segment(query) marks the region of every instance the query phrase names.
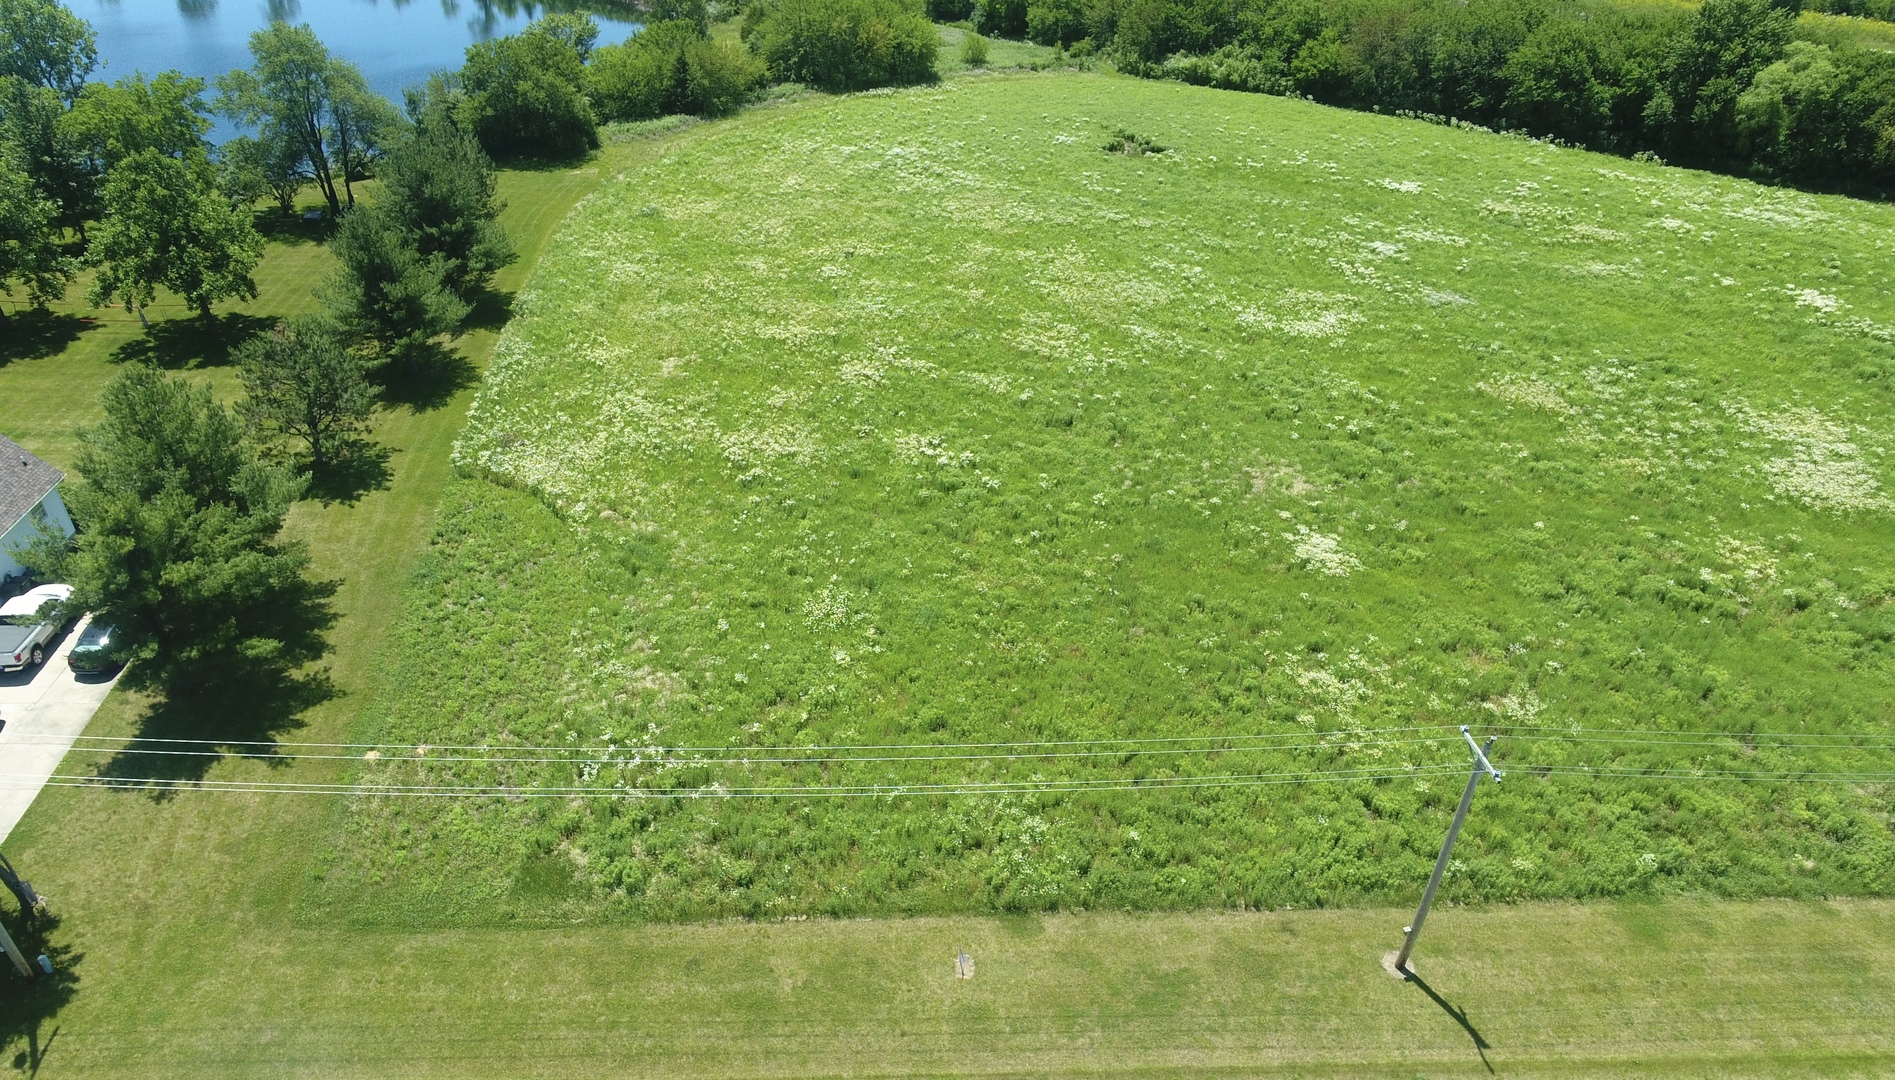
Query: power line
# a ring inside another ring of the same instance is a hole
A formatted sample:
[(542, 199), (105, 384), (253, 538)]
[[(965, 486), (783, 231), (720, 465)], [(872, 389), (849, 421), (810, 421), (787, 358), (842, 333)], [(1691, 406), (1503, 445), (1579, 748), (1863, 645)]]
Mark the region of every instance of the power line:
[[(1347, 739), (1338, 738), (1328, 742), (1256, 746), (1228, 745), (1150, 749), (1126, 748), (1107, 750), (995, 754), (931, 754), (808, 756), (743, 756), (694, 759), (677, 755), (697, 752), (631, 745), (613, 748), (594, 747), (576, 748), (574, 756), (546, 757), (437, 755), (431, 752), (381, 756), (371, 760), (382, 763), (423, 762), (561, 764), (622, 763), (622, 758), (610, 756), (625, 753), (647, 755), (651, 761), (668, 760), (690, 764), (721, 765), (1011, 761), (1197, 755), (1332, 749)], [(84, 753), (223, 758), (231, 755), (219, 750), (152, 749), (73, 745), (71, 750)], [(284, 753), (253, 756), (277, 760), (326, 760), (363, 761), (365, 755), (349, 754)], [(1397, 740), (1376, 740), (1378, 746), (1432, 745), (1453, 741), (1444, 736)], [(933, 749), (925, 744), (916, 744), (913, 749)], [(729, 753), (737, 754), (744, 748), (729, 748)], [(410, 749), (433, 751), (433, 747), (417, 747)], [(55, 745), (52, 740), (32, 745)], [(576, 756), (581, 750), (590, 756)]]
[[(707, 754), (743, 756), (752, 761), (884, 760), (860, 757), (822, 759), (805, 756), (812, 753), (843, 754), (859, 751), (1015, 750), (1036, 747), (1129, 747), (1216, 743), (1255, 744), (1254, 749), (1322, 748), (1338, 741), (1378, 740), (1385, 746), (1457, 741), (1449, 734), (1391, 741), (1381, 736), (1427, 731), (1452, 732), (1450, 724), (1382, 728), (1266, 733), (941, 743), (833, 744), (746, 746), (610, 744), (606, 745), (516, 745), (189, 739), (140, 736), (77, 736), (72, 748), (98, 753), (129, 745), (282, 748), (403, 752), (431, 760), (504, 760), (495, 758), (463, 759), (440, 756), (436, 751), (511, 752), (561, 756), (505, 759), (554, 762), (619, 751), (642, 751), (658, 754)], [(1783, 748), (1895, 750), (1885, 735), (1803, 732), (1799, 733), (1678, 731), (1652, 729), (1502, 724), (1481, 726), (1511, 739), (1633, 745), (1728, 747), (1733, 741), (1760, 740), (1759, 748)], [(966, 760), (1076, 756), (1048, 751), (1039, 753), (966, 755)], [(282, 759), (355, 759), (359, 754), (271, 754)], [(1330, 743), (1271, 746), (1268, 741), (1329, 736)], [(119, 749), (115, 752), (187, 755), (193, 751)], [(1158, 751), (1100, 751), (1095, 756)], [(1234, 746), (1208, 748), (1204, 753), (1249, 748)], [(890, 760), (925, 760), (917, 754), (885, 759)], [(761, 756), (771, 754), (799, 755), (778, 759)], [(34, 738), (23, 734), (22, 743)]]
[[(1459, 772), (1455, 763), (1411, 767), (1174, 777), (999, 781), (986, 783), (964, 781), (942, 784), (850, 784), (696, 788), (661, 790), (607, 786), (520, 787), (503, 785), (393, 785), (372, 783), (217, 780), (65, 774), (54, 774), (43, 786), (99, 788), (122, 790), (456, 798), (597, 798), (650, 800), (678, 799), (908, 797), (1229, 788), (1368, 781), (1424, 777)], [(1895, 783), (1895, 772), (1786, 771), (1778, 772), (1726, 772), (1575, 766), (1522, 766), (1519, 771), (1543, 777), (1706, 782), (1829, 783)], [(39, 785), (5, 783), (10, 780), (35, 779), (24, 774), (0, 774), (0, 789), (30, 789)]]
[[(957, 749), (1003, 749), (1037, 747), (1173, 744), (1193, 742), (1279, 740), (1325, 734), (1340, 735), (1373, 735), (1449, 729), (1449, 725), (1413, 725), (1401, 727), (1323, 732), (1303, 731), (1253, 734), (1213, 734), (1190, 736), (1117, 737), (1113, 738), (944, 743), (830, 744), (759, 746), (755, 747), (682, 745), (667, 747), (648, 746), (642, 748), (667, 752), (726, 753), (752, 752), (761, 753), (801, 751), (818, 752), (861, 750)], [(280, 741), (276, 740), (226, 740), (80, 735), (77, 741), (182, 745), (289, 747), (322, 749), (482, 751), (502, 749), (526, 752), (565, 753), (596, 752), (600, 746), (495, 746), (491, 744), (462, 744)], [(639, 748), (639, 744), (629, 743), (620, 748)]]
[[(1331, 770), (1182, 777), (999, 781), (987, 783), (961, 781), (947, 784), (888, 784), (725, 787), (661, 790), (598, 786), (518, 787), (499, 785), (386, 785), (367, 783), (222, 780), (191, 780), (153, 777), (127, 778), (79, 774), (54, 774), (44, 786), (245, 793), (378, 795), (471, 798), (574, 798), (597, 797), (624, 799), (815, 798), (1057, 793), (1134, 790), (1138, 791), (1342, 782), (1396, 778), (1456, 771), (1453, 765), (1390, 769)], [(9, 780), (33, 779), (25, 774), (0, 774), (0, 790), (34, 786), (4, 783)]]

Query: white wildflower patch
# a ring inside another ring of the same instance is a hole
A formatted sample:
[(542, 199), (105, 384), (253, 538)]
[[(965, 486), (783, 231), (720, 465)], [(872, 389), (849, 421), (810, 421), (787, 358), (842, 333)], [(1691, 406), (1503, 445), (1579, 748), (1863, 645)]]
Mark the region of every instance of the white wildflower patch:
[(990, 392), (1004, 395), (1012, 392), (1013, 380), (1004, 373), (961, 372), (960, 377)]
[(844, 361), (836, 370), (836, 378), (844, 384), (865, 388), (873, 388), (883, 385), (886, 380), (886, 368), (880, 361), (857, 358)]
[(1004, 340), (1023, 351), (1051, 360), (1069, 360), (1087, 353), (1092, 335), (1071, 324), (1033, 314), (1019, 328), (1003, 335)]
[(1544, 710), (1544, 704), (1533, 690), (1529, 689), (1521, 693), (1511, 693), (1490, 701), (1483, 703), (1486, 709), (1507, 720), (1532, 724)]
[(1410, 180), (1395, 180), (1386, 178), (1379, 181), (1380, 186), (1389, 190), (1405, 194), (1417, 194), (1421, 192), (1422, 186), (1419, 182)]
[(1305, 526), (1299, 525), (1295, 534), (1283, 534), (1285, 539), (1291, 542), (1293, 552), (1305, 569), (1327, 576), (1345, 577), (1363, 567), (1358, 559), (1342, 548), (1339, 537), (1314, 531)]
[(1759, 468), (1779, 495), (1801, 502), (1815, 509), (1840, 512), (1889, 510), (1892, 504), (1882, 490), (1878, 473), (1865, 459), (1848, 426), (1828, 418), (1814, 408), (1798, 407), (1767, 414), (1742, 403), (1726, 406), (1744, 429), (1774, 441), (1783, 453), (1764, 462)]
[(1364, 321), (1364, 317), (1355, 309), (1356, 299), (1348, 295), (1323, 293), (1315, 290), (1294, 289), (1287, 292), (1279, 303), (1270, 308), (1255, 307), (1240, 311), (1236, 320), (1243, 326), (1276, 331), (1292, 337), (1316, 339), (1335, 339), (1344, 336), (1351, 327)]
[(1785, 285), (1785, 290), (1799, 307), (1809, 307), (1825, 314), (1837, 312), (1845, 306), (1839, 298), (1812, 288), (1800, 288), (1793, 284)]
[(806, 601), (803, 606), (805, 621), (812, 630), (840, 630), (865, 617), (865, 613), (855, 609), (860, 597), (846, 589), (830, 584), (823, 587), (817, 594)]
[(1415, 227), (1405, 227), (1396, 232), (1399, 237), (1417, 242), (1441, 244), (1454, 247), (1465, 247), (1468, 243), (1467, 238), (1462, 236), (1429, 228)]
[(1779, 578), (1778, 562), (1768, 549), (1759, 544), (1722, 534), (1717, 540), (1717, 546), (1721, 557), (1731, 569), (1731, 574), (1748, 582), (1776, 582)]
[(1538, 377), (1517, 372), (1505, 372), (1477, 383), (1475, 387), (1506, 404), (1537, 409), (1562, 415), (1574, 415), (1579, 411), (1563, 397), (1559, 389), (1549, 382)]
[(723, 434), (720, 441), (725, 458), (733, 464), (740, 466), (752, 466), (783, 458), (809, 459), (817, 453), (817, 444), (812, 434), (789, 427), (780, 426), (760, 429), (745, 428)]
[(932, 464), (943, 467), (974, 467), (977, 463), (975, 455), (967, 451), (955, 452), (945, 447), (942, 436), (907, 433), (896, 436), (893, 441), (897, 453), (909, 464)]

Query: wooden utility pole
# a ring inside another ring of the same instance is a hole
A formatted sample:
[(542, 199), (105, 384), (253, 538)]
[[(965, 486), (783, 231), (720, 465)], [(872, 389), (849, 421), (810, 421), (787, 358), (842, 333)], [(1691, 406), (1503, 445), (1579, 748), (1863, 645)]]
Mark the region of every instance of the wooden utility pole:
[(30, 979), (34, 977), (34, 971), (29, 965), (26, 959), (6, 930), (4, 924), (0, 924), (0, 946), (11, 960), (22, 976)]
[(12, 892), (20, 902), (23, 914), (44, 908), (44, 901), (24, 878), (20, 877), (6, 858), (0, 853), (0, 883)]
[(1470, 808), (1475, 790), (1483, 771), (1497, 783), (1503, 775), (1492, 766), (1487, 756), (1497, 737), (1490, 736), (1484, 748), (1475, 742), (1467, 725), (1459, 728), (1473, 753), (1473, 765), (1469, 779), (1443, 844), (1412, 925), (1406, 928), (1404, 942), (1394, 961), (1394, 970), (1405, 975), (1408, 971), (1408, 963), (1445, 871), (1450, 862), (1453, 848)]

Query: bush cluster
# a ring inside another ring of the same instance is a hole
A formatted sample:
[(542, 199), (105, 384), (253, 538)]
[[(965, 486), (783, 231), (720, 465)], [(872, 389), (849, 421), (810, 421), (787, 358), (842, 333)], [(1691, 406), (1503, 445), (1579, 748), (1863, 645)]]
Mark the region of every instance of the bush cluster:
[(469, 48), (460, 78), (466, 94), (460, 120), (475, 132), (486, 151), (496, 157), (539, 156), (558, 158), (577, 156), (600, 146), (595, 114), (585, 94), (585, 61), (598, 28), (585, 16), (548, 16), (517, 35), (479, 43)]
[(596, 110), (607, 120), (643, 120), (671, 114), (718, 116), (734, 111), (765, 78), (764, 64), (743, 47), (709, 40), (699, 23), (683, 19), (653, 23), (626, 43), (597, 50), (587, 71), (587, 86)]
[(848, 91), (890, 85), (911, 85), (934, 80), (938, 34), (917, 0), (779, 0), (756, 3), (748, 10), (742, 32), (744, 40), (765, 60), (777, 80), (805, 83), (829, 91)]
[(1624, 154), (1647, 153), (1672, 161), (1804, 183), (1885, 191), (1895, 184), (1895, 55), (1842, 44), (1799, 40), (1795, 15), (1765, 0), (1710, 0), (1696, 9), (1569, 0), (1384, 0), (1321, 7), (1292, 0), (1093, 0), (1082, 9), (1077, 0), (982, 0), (978, 20), (987, 32), (1028, 36), (1044, 43), (1071, 43), (1080, 33), (1118, 53), (1123, 67), (1142, 74), (1231, 89), (1301, 95), (1331, 104), (1383, 111), (1418, 111)]

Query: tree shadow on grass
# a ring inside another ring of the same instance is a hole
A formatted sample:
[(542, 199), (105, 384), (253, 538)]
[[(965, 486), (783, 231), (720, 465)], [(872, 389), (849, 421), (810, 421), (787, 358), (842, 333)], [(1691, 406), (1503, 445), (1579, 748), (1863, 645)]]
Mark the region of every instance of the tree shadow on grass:
[(498, 291), (490, 288), (483, 288), (478, 296), (474, 298), (471, 310), (463, 325), (463, 330), (500, 330), (512, 317), (515, 293)]
[(229, 615), (249, 636), (274, 642), (273, 648), (168, 658), (162, 653), (126, 669), (126, 685), (152, 692), (153, 700), (139, 719), (135, 740), (124, 745), (100, 766), (97, 775), (115, 786), (150, 789), (155, 798), (168, 798), (172, 784), (201, 781), (214, 763), (228, 753), (284, 765), (275, 743), (279, 737), (302, 726), (304, 713), (340, 694), (326, 670), (309, 667), (329, 650), (326, 636), (337, 618), (330, 602), (338, 583), (299, 579)]
[(1416, 986), (1450, 1017), (1455, 1020), (1471, 1039), (1483, 1064), (1489, 1073), (1496, 1071), (1485, 1053), (1491, 1046), (1471, 1022), (1464, 1009), (1458, 1009), (1452, 1005), (1410, 968), (1403, 971), (1407, 982)]
[(311, 467), (306, 495), (328, 506), (336, 504), (353, 505), (369, 492), (387, 488), (393, 480), (389, 464), (393, 451), (385, 445), (366, 439), (353, 439), (333, 453), (330, 460), (320, 467)]
[(56, 355), (70, 347), (84, 332), (98, 328), (100, 323), (71, 314), (33, 308), (0, 318), (0, 368), (14, 361), (39, 359)]
[(208, 320), (195, 316), (154, 322), (142, 337), (126, 342), (113, 352), (117, 362), (141, 362), (167, 369), (197, 368), (228, 365), (234, 348), (252, 336), (270, 329), (280, 321), (277, 317), (229, 313)]
[(408, 349), (402, 357), (392, 359), (371, 373), (369, 378), (378, 388), (382, 402), (390, 408), (405, 408), (415, 413), (431, 411), (447, 404), (463, 390), (476, 384), (479, 372), (470, 361), (456, 350), (436, 342), (428, 342)]
[(313, 221), (305, 220), (301, 212), (286, 215), (274, 204), (267, 209), (257, 213), (253, 220), (254, 227), (269, 242), (291, 246), (305, 244), (326, 242), (334, 233), (334, 224), (325, 211), (321, 219)]
[(30, 963), (43, 953), (52, 961), (55, 970), (49, 975), (36, 970), (33, 978), (21, 977), (10, 962), (0, 961), (0, 1047), (13, 1051), (12, 1068), (29, 1076), (35, 1075), (58, 1037), (58, 1026), (46, 1027), (76, 994), (79, 977), (75, 969), (84, 957), (71, 946), (55, 940), (60, 918), (44, 910), (16, 915), (10, 907), (4, 913), (9, 931)]

